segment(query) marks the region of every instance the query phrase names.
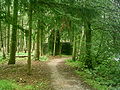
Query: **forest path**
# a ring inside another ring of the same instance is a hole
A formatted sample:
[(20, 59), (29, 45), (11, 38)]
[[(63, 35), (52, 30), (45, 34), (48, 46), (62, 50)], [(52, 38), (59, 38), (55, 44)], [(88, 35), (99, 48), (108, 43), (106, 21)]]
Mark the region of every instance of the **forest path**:
[(68, 58), (61, 58), (59, 59), (54, 59), (49, 62), (48, 63), (49, 68), (50, 68), (52, 73), (51, 76), (52, 80), (52, 84), (55, 90), (89, 90), (91, 89), (86, 86), (82, 84), (84, 83), (78, 79), (73, 75), (71, 76), (70, 70), (67, 68), (66, 71), (60, 70), (59, 67), (62, 69), (65, 69), (66, 65), (64, 64), (64, 60)]

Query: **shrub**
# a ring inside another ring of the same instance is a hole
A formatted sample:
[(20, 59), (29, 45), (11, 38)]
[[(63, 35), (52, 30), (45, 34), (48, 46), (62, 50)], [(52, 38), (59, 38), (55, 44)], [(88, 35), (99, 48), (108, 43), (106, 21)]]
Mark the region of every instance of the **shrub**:
[(70, 66), (79, 68), (76, 72), (82, 77), (83, 77), (86, 82), (91, 85), (95, 88), (99, 89), (98, 90), (102, 89), (100, 90), (108, 90), (106, 89), (111, 90), (119, 90), (120, 88), (120, 61), (118, 61), (107, 59), (109, 60), (103, 60), (103, 62), (96, 67), (95, 66), (94, 70), (90, 70), (83, 67), (86, 67), (83, 65), (85, 64), (79, 61), (77, 61), (67, 60), (67, 63), (66, 64), (70, 65)]
[[(16, 90), (16, 89), (20, 87), (16, 84), (10, 81), (6, 80), (0, 80), (0, 90)], [(20, 89), (19, 88), (19, 90), (20, 90)]]
[(94, 77), (98, 77), (96, 78), (101, 77), (102, 77), (102, 79), (98, 81), (100, 81), (100, 84), (106, 84), (108, 86), (119, 86), (120, 84), (120, 77), (119, 79), (120, 75), (120, 62), (111, 60), (104, 60), (106, 61), (102, 62), (102, 64), (95, 68), (94, 72), (93, 70), (94, 76)]
[(41, 56), (39, 60), (42, 61), (47, 61), (48, 59), (48, 57), (46, 56)]

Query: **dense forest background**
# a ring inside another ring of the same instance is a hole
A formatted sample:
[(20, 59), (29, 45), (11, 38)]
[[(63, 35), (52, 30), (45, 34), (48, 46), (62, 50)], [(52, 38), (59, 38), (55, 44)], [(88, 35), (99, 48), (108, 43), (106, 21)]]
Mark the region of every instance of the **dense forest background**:
[[(28, 74), (31, 75), (31, 60), (39, 60), (43, 56), (53, 56), (66, 54), (67, 55), (72, 55), (72, 60), (68, 60), (69, 64), (77, 68), (77, 72), (84, 71), (88, 74), (90, 74), (93, 79), (101, 84), (112, 88), (116, 90), (120, 89), (115, 89), (120, 87), (120, 48), (120, 0), (0, 0), (0, 61), (8, 60), (8, 65), (15, 64), (17, 55), (19, 57), (28, 57), (27, 64), (28, 62)], [(107, 90), (106, 88), (102, 90)]]

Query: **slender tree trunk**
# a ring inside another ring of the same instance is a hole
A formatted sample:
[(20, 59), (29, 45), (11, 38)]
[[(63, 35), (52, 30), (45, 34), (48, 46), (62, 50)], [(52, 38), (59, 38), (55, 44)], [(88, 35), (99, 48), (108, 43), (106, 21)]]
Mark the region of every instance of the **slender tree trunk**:
[(74, 37), (73, 42), (73, 49), (72, 56), (72, 60), (75, 61), (76, 59), (76, 38), (74, 34), (74, 36), (73, 39)]
[(5, 51), (5, 47), (3, 37), (3, 32), (1, 26), (1, 20), (0, 23), (0, 29), (1, 39), (2, 51), (2, 56), (4, 60), (6, 58)]
[(56, 46), (55, 49), (56, 47), (55, 54), (56, 55), (60, 55), (60, 30), (56, 31), (56, 44), (55, 42)]
[(7, 48), (7, 24), (5, 28), (4, 39), (4, 44), (5, 48), (4, 46), (5, 51), (5, 55), (7, 51), (6, 52)]
[(29, 40), (28, 47), (28, 62), (27, 60), (28, 64), (28, 75), (32, 74), (31, 73), (31, 47), (32, 41), (31, 37), (32, 33), (32, 0), (30, 0), (29, 9), (29, 16), (28, 14), (29, 18), (29, 33), (28, 42)]
[(55, 53), (56, 49), (56, 31), (54, 29), (54, 43), (53, 52), (53, 56), (57, 55), (55, 54), (56, 52)]
[(35, 51), (36, 45), (36, 43), (34, 39), (31, 40), (33, 40), (32, 45), (32, 52)]
[[(8, 22), (8, 24), (7, 37), (7, 54), (11, 53), (10, 52), (10, 47), (9, 49), (10, 45), (9, 42), (10, 44), (10, 24)], [(8, 14), (8, 18), (7, 16), (8, 20), (10, 16), (10, 1), (9, 3), (7, 2), (5, 3), (8, 3), (7, 12)]]
[(24, 48), (24, 52), (27, 53), (27, 51), (28, 47), (27, 49), (28, 43), (28, 36), (25, 36), (24, 39), (24, 44), (25, 42)]
[(75, 28), (73, 28), (72, 33), (72, 41), (73, 45), (72, 56), (72, 60), (75, 61), (76, 59), (76, 39), (75, 30), (74, 32)]
[[(0, 19), (0, 29), (1, 41), (2, 51), (4, 60), (6, 58), (5, 53), (4, 46), (3, 35), (3, 31), (1, 25), (2, 24), (1, 21)], [(0, 1), (0, 11), (1, 9), (1, 0)], [(0, 15), (1, 17), (1, 13)]]
[[(23, 52), (24, 50), (24, 33), (20, 31), (20, 52)], [(23, 24), (24, 24), (23, 19), (22, 17), (21, 20), (22, 18), (21, 23), (22, 27), (24, 27)]]
[(17, 30), (17, 53), (21, 52), (20, 51), (20, 38), (21, 40), (20, 36), (20, 32), (21, 31)]
[(40, 56), (42, 56), (42, 31), (40, 29)]
[(38, 24), (37, 35), (37, 39), (36, 48), (37, 46), (36, 50), (36, 54), (35, 59), (38, 60), (39, 60), (40, 52), (40, 46), (39, 48), (40, 44), (40, 36), (39, 38), (40, 34), (40, 20), (38, 20)]
[(82, 49), (82, 45), (84, 38), (85, 30), (84, 32), (84, 27), (82, 27), (82, 31), (81, 36), (79, 42), (79, 54), (81, 57)]
[(78, 35), (76, 37), (77, 41), (76, 42), (76, 59), (79, 60), (79, 50), (80, 46), (79, 48), (80, 44), (80, 36), (78, 31)]
[(18, 0), (14, 0), (14, 7), (13, 20), (12, 34), (11, 39), (11, 44), (10, 57), (8, 64), (15, 64), (15, 58), (16, 50), (17, 46), (16, 48), (17, 37), (16, 39), (17, 33), (17, 25), (18, 11)]
[(85, 63), (88, 68), (91, 69), (93, 68), (92, 64), (91, 51), (91, 36), (92, 38), (91, 31), (92, 33), (91, 28), (91, 26), (89, 22), (86, 22), (85, 25), (86, 39), (86, 59)]
[[(44, 39), (43, 34), (44, 36), (43, 28), (43, 24), (40, 28), (40, 56), (44, 55), (43, 54), (43, 37)], [(40, 24), (42, 24), (41, 21)]]

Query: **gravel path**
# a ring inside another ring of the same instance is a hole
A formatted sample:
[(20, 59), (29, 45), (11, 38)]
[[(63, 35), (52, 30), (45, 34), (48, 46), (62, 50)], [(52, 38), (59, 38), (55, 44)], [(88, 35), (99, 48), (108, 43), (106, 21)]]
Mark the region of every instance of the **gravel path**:
[[(58, 65), (59, 64), (63, 62), (65, 62), (63, 61), (67, 58), (63, 58), (59, 59), (55, 59), (49, 62), (48, 65), (51, 70), (52, 74), (52, 76), (51, 74), (53, 88), (56, 90), (90, 90), (90, 89), (84, 86), (83, 85), (81, 81), (80, 80), (76, 80), (78, 79), (74, 77), (66, 78), (65, 77), (63, 74), (61, 74), (57, 67)], [(70, 73), (68, 72), (67, 72), (68, 74)]]

